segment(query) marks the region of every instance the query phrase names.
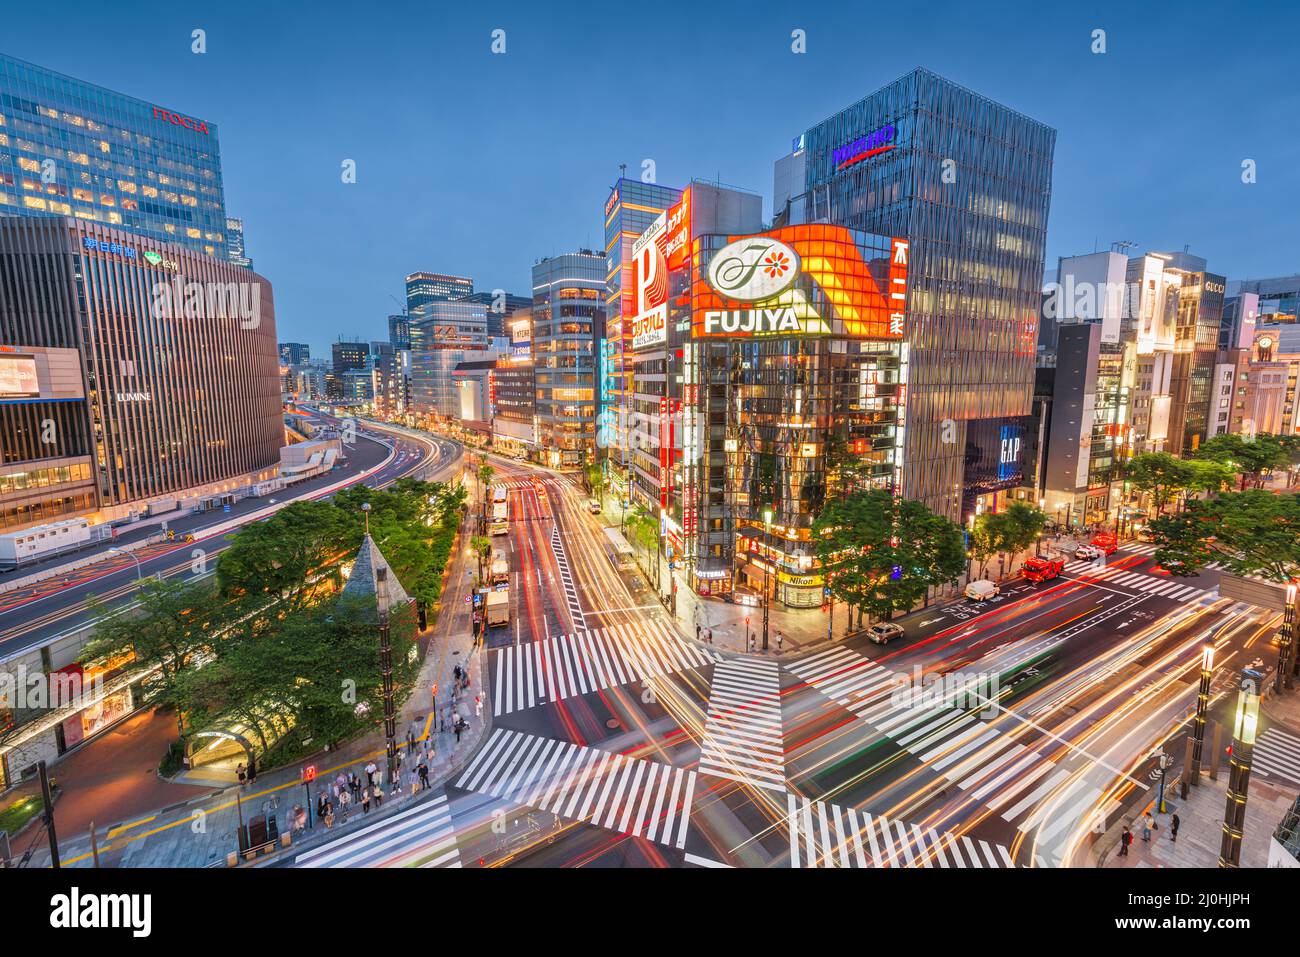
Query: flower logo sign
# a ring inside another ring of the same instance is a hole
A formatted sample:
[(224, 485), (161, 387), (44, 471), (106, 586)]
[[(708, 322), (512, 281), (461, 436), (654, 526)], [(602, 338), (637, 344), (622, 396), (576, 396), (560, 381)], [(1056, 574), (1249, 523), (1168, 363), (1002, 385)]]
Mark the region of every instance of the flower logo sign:
[(798, 273), (799, 257), (791, 247), (771, 237), (752, 237), (730, 243), (718, 252), (710, 263), (708, 273), (710, 285), (726, 298), (741, 302), (754, 302), (768, 300), (777, 296), (792, 284)]

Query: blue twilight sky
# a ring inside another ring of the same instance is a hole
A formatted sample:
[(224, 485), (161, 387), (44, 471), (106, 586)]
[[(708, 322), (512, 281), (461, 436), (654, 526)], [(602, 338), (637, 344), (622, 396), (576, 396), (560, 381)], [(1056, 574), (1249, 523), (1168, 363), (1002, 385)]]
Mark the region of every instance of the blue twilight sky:
[[(531, 264), (539, 257), (603, 243), (602, 206), (622, 162), (637, 176), (644, 158), (654, 159), (661, 184), (711, 177), (760, 192), (770, 213), (773, 161), (788, 150), (792, 136), (920, 64), (1058, 129), (1047, 261), (1130, 239), (1146, 250), (1189, 247), (1231, 278), (1300, 272), (1296, 231), (1300, 208), (1300, 88), (1287, 44), (1300, 34), (1300, 13), (1279, 3), (1074, 4), (795, 2), (516, 3), (316, 2), (197, 3), (65, 0), (57, 4), (11, 4), (0, 21), (0, 51), (219, 123), (228, 212), (244, 218), (249, 254), (275, 287), (279, 339), (308, 341), (319, 357), (339, 335), (383, 339), (406, 273), (420, 268), (472, 276), (478, 288), (529, 294)], [(190, 52), (194, 28), (207, 30), (207, 54)], [(506, 54), (490, 53), (492, 29), (506, 30)], [(806, 30), (807, 53), (791, 53), (791, 30)], [(1240, 182), (1245, 157), (1257, 161), (1257, 184)], [(340, 182), (344, 159), (357, 161), (357, 184)], [(1091, 53), (1091, 32), (1105, 29), (1107, 53)]]

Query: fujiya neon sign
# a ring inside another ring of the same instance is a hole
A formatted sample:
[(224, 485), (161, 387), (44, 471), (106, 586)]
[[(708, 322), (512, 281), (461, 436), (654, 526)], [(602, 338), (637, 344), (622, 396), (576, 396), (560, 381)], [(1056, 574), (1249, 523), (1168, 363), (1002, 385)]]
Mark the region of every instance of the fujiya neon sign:
[(891, 123), (832, 151), (836, 170), (840, 170), (895, 148), (896, 144), (892, 142), (896, 133), (896, 127)]

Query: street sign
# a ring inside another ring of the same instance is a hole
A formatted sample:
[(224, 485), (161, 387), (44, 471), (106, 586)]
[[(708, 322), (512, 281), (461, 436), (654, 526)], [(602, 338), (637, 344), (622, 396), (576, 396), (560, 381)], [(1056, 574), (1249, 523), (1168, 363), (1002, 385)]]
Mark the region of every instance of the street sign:
[(301, 778), (304, 783), (309, 783), (315, 780), (317, 773), (316, 765), (306, 765), (301, 770)]

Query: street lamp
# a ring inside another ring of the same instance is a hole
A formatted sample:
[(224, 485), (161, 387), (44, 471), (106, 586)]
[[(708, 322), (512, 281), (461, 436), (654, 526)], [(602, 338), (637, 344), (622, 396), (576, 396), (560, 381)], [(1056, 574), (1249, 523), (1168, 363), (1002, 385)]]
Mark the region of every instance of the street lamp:
[(764, 508), (763, 515), (766, 536), (765, 543), (767, 554), (764, 555), (764, 599), (762, 649), (765, 653), (768, 649), (769, 631), (770, 593), (768, 582), (768, 565), (771, 559), (770, 533), (773, 514), (771, 507)]
[(134, 553), (125, 551), (117, 547), (113, 547), (106, 550), (111, 554), (123, 554), (133, 559), (136, 565), (137, 575), (137, 582), (142, 583), (143, 579), (140, 560)]
[(1188, 772), (1184, 777), (1181, 787), (1181, 796), (1186, 799), (1188, 786), (1198, 786), (1203, 754), (1204, 736), (1214, 662), (1215, 646), (1213, 640), (1207, 640), (1202, 647), (1202, 663), (1196, 710), (1193, 726), (1193, 740), (1191, 758)]
[(1274, 692), (1281, 692), (1284, 688), (1289, 689), (1294, 685), (1294, 664), (1300, 628), (1297, 623), (1296, 607), (1297, 591), (1297, 581), (1293, 580), (1286, 587), (1286, 601), (1283, 614), (1283, 623), (1281, 628), (1277, 670), (1274, 679)]
[(1246, 805), (1254, 745), (1257, 731), (1261, 674), (1251, 669), (1244, 669), (1241, 676), (1239, 697), (1235, 716), (1234, 733), (1230, 763), (1230, 775), (1227, 795), (1219, 864), (1220, 868), (1239, 868)]

